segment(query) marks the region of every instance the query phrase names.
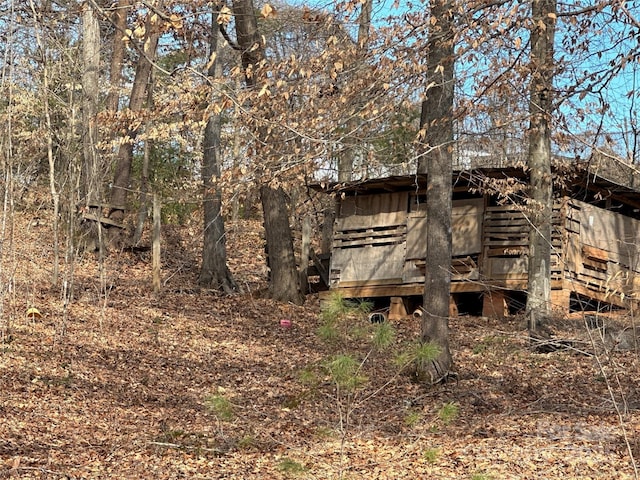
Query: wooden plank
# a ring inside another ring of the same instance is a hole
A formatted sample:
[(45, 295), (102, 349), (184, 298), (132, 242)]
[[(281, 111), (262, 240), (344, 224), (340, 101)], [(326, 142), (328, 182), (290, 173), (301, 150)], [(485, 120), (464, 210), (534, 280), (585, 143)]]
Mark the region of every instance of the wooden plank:
[(511, 203), (507, 203), (500, 205), (493, 205), (487, 206), (487, 212), (493, 214), (507, 212), (513, 212), (522, 214), (525, 207)]
[(584, 269), (582, 273), (577, 276), (577, 280), (596, 285), (605, 290), (615, 292), (623, 292), (626, 294), (631, 294), (637, 290), (640, 284), (639, 277), (635, 272), (631, 272), (624, 266), (617, 264), (609, 264), (609, 270), (605, 272), (589, 269)]
[[(455, 200), (452, 204), (452, 250), (454, 256), (476, 254), (480, 253), (482, 246), (482, 218), (484, 206), (484, 199), (475, 199)], [(424, 258), (426, 251), (425, 241), (428, 221), (425, 215), (410, 215), (407, 219), (407, 248), (406, 259), (417, 259)]]
[(477, 270), (477, 264), (473, 260), (469, 258), (469, 261), (452, 261), (452, 274), (464, 274), (472, 272)]
[[(497, 287), (509, 290), (527, 290), (527, 277), (520, 277), (522, 278), (500, 279), (493, 279), (490, 281), (486, 281), (482, 283), (487, 287)], [(551, 279), (551, 289), (558, 289), (562, 288), (563, 282), (561, 279)]]
[[(499, 240), (485, 239), (485, 246), (489, 250), (485, 250), (485, 252), (490, 251), (494, 252), (496, 251), (503, 250), (505, 251), (520, 250), (528, 248), (528, 242), (524, 239)], [(562, 244), (559, 240), (558, 242), (552, 242), (552, 246), (555, 250), (560, 251), (562, 250)]]
[(353, 281), (342, 281), (339, 286), (340, 288), (363, 287), (377, 286), (394, 285), (399, 285), (403, 283), (402, 278), (392, 278), (388, 279), (371, 280)]
[(522, 276), (527, 276), (527, 259), (523, 257), (509, 257), (505, 258), (501, 257), (493, 257), (488, 260), (487, 258), (485, 276), (490, 279), (503, 278), (508, 278), (513, 275)]
[(516, 246), (520, 247), (528, 244), (522, 243), (522, 239), (519, 239), (518, 243), (513, 242), (515, 241), (509, 240), (485, 240), (485, 246), (501, 246), (505, 247)]
[[(471, 257), (467, 257), (464, 259), (452, 259), (451, 270), (451, 281), (478, 280), (480, 275), (478, 267), (475, 261)], [(418, 269), (420, 278), (424, 281), (425, 269), (426, 265), (424, 260), (414, 260), (413, 263)]]
[[(401, 283), (390, 285), (370, 285), (364, 286), (336, 287), (332, 287), (330, 291), (324, 292), (320, 292), (320, 297), (327, 297), (332, 292), (338, 292), (345, 298), (389, 297), (422, 296), (424, 292), (424, 284), (421, 282), (401, 284)], [(482, 292), (486, 290), (486, 287), (476, 282), (457, 282), (451, 284), (451, 293), (474, 292)]]
[(529, 225), (516, 228), (518, 229), (509, 229), (509, 227), (497, 227), (493, 225), (487, 224), (484, 229), (483, 235), (486, 237), (492, 237), (496, 236), (505, 237), (524, 237), (528, 236), (529, 229)]
[(512, 226), (512, 224), (508, 224), (507, 226), (497, 226), (493, 223), (484, 228), (485, 235), (496, 233), (500, 234), (513, 233), (524, 234), (528, 235), (529, 225), (523, 226)]
[(114, 205), (107, 203), (101, 203), (90, 202), (87, 206), (91, 208), (98, 208), (102, 209), (103, 208), (113, 210), (118, 210), (125, 211), (125, 208), (126, 209), (124, 205)]
[[(511, 204), (507, 204), (503, 205), (499, 205), (487, 206), (485, 209), (487, 213), (492, 215), (509, 214), (514, 214), (525, 215), (524, 210), (528, 207)], [(560, 211), (562, 207), (561, 203), (555, 200), (553, 207), (554, 213)]]
[(612, 212), (575, 200), (573, 202), (581, 208), (575, 213), (581, 224), (580, 241), (585, 245), (603, 250), (608, 252), (608, 260), (628, 266), (634, 265), (638, 260), (640, 253), (639, 247), (640, 243), (640, 221), (615, 212)]
[(403, 243), (386, 245), (369, 245), (364, 248), (342, 248), (334, 249), (331, 261), (331, 270), (339, 272), (340, 282), (349, 281), (392, 279), (401, 278), (404, 266), (405, 247)]
[(374, 285), (357, 287), (359, 286), (347, 287), (332, 287), (330, 291), (339, 293), (345, 298), (357, 298), (380, 297), (405, 296), (413, 296), (422, 295), (424, 291), (424, 284), (396, 284), (394, 285), (388, 285), (376, 286)]
[(450, 292), (453, 293), (476, 292), (481, 292), (486, 290), (486, 286), (481, 283), (473, 281), (462, 281), (458, 282), (451, 282)]
[[(484, 265), (483, 272), (485, 277), (491, 280), (499, 279), (526, 278), (528, 270), (528, 259), (525, 257), (488, 257), (484, 259)], [(551, 262), (551, 271), (552, 275), (561, 275), (562, 269), (558, 255), (552, 255)]]
[(84, 219), (99, 222), (104, 225), (106, 225), (118, 228), (123, 228), (125, 227), (121, 224), (112, 220), (107, 217), (102, 216), (98, 216), (90, 213), (83, 213), (82, 216)]
[(485, 218), (486, 221), (492, 224), (501, 225), (524, 225), (528, 223), (527, 219), (521, 215), (499, 215), (493, 214), (491, 215), (486, 215)]
[(604, 272), (608, 271), (607, 270), (607, 262), (597, 261), (592, 260), (588, 258), (583, 258), (582, 262), (585, 267), (585, 269), (589, 270), (594, 270)]
[(509, 255), (516, 256), (520, 256), (528, 254), (528, 246), (506, 246), (508, 247), (495, 248), (491, 248), (487, 249), (485, 253), (488, 257), (497, 256), (505, 256)]
[(582, 254), (586, 257), (590, 259), (598, 261), (607, 262), (609, 258), (609, 253), (605, 250), (587, 245), (582, 245)]
[(517, 280), (527, 279), (528, 277), (526, 271), (519, 271), (521, 272), (503, 273), (495, 273), (492, 277), (492, 281)]
[(408, 192), (396, 192), (385, 194), (358, 195), (351, 197), (347, 197), (341, 200), (339, 206), (339, 214), (336, 220), (336, 230), (340, 231), (379, 226), (397, 225), (404, 224), (407, 214), (408, 196)]
[(362, 246), (387, 243), (404, 243), (406, 236), (406, 226), (400, 226), (400, 227), (388, 229), (373, 229), (351, 232), (337, 232), (334, 237), (333, 248), (339, 248), (357, 246)]
[(503, 227), (517, 227), (521, 229), (525, 229), (530, 226), (530, 222), (526, 221), (526, 219), (520, 219), (516, 220), (512, 219), (497, 220), (489, 217), (485, 217), (485, 229), (488, 228), (494, 227), (498, 228)]
[(395, 244), (399, 244), (404, 242), (404, 238), (392, 237), (374, 237), (372, 238), (366, 238), (350, 241), (343, 241), (339, 240), (335, 241), (334, 246), (335, 249), (341, 248), (362, 246), (363, 247), (377, 245)]
[(334, 240), (353, 240), (363, 238), (377, 237), (394, 236), (403, 236), (406, 232), (406, 227), (404, 225), (393, 228), (377, 229), (371, 229), (351, 231), (339, 231), (335, 233)]
[(592, 299), (597, 301), (601, 301), (607, 303), (617, 306), (627, 308), (632, 304), (637, 306), (637, 299), (633, 297), (617, 295), (612, 295), (611, 292), (605, 292), (596, 290), (588, 286), (577, 283), (571, 283), (571, 291)]
[(462, 273), (454, 272), (452, 273), (451, 280), (453, 282), (458, 282), (475, 280), (479, 280), (480, 276), (478, 269), (474, 269), (467, 272), (460, 272)]
[(497, 212), (485, 211), (485, 218), (493, 222), (502, 222), (511, 221), (522, 222), (526, 222), (527, 220), (526, 216), (521, 212)]

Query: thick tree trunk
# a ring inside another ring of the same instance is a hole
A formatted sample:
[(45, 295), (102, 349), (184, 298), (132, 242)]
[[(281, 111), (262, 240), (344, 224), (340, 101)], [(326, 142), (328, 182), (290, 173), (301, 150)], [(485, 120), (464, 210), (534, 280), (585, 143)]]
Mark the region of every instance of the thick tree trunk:
[[(149, 15), (145, 26), (147, 32), (137, 64), (135, 76), (129, 101), (129, 110), (134, 114), (141, 111), (145, 103), (147, 90), (160, 33), (161, 21), (156, 15)], [(123, 223), (126, 202), (131, 180), (131, 170), (133, 154), (133, 145), (138, 133), (138, 128), (133, 128), (128, 129), (126, 142), (121, 145), (118, 152), (114, 174), (114, 179), (111, 191), (109, 219), (117, 223)], [(119, 244), (123, 238), (119, 238), (123, 229), (111, 228), (109, 232), (109, 240), (111, 244)], [(160, 1), (157, 8), (162, 7)]]
[(421, 129), (424, 136), (422, 146), (423, 153), (419, 160), (418, 173), (427, 173), (427, 225), (425, 286), (423, 298), (423, 313), (421, 325), (421, 342), (437, 344), (439, 355), (431, 361), (417, 365), (417, 375), (420, 380), (435, 383), (447, 378), (452, 365), (452, 359), (449, 347), (449, 328), (448, 324), (451, 272), (451, 235), (453, 128), (454, 56), (452, 5), (447, 1), (438, 0), (431, 3), (431, 15), (436, 21), (430, 25), (427, 58), (428, 73), (426, 99), (422, 102)]
[(550, 315), (550, 278), (552, 211), (551, 138), (550, 121), (553, 100), (554, 40), (556, 5), (556, 0), (533, 0), (532, 7), (531, 51), (530, 117), (528, 165), (530, 170), (531, 225), (529, 237), (528, 284), (526, 315), (530, 331), (535, 332)]
[[(220, 176), (221, 128), (221, 118), (219, 114), (212, 114), (209, 118), (204, 132), (202, 174), (203, 179), (204, 237), (202, 262), (199, 278), (199, 285), (220, 289), (227, 293), (231, 293), (238, 288), (227, 266), (227, 261), (224, 219), (221, 211), (222, 197), (219, 189), (214, 182)], [(219, 53), (218, 42), (220, 35), (216, 22), (218, 15), (218, 9), (214, 7), (212, 18), (212, 29), (210, 33), (210, 50), (213, 61), (209, 68), (209, 78), (216, 79), (221, 78), (221, 66), (218, 57)]]
[[(99, 91), (100, 51), (100, 28), (98, 18), (90, 1), (82, 5), (82, 51), (83, 65), (82, 88), (82, 131), (83, 163), (81, 189), (82, 201), (86, 209), (98, 219), (100, 212), (98, 206), (102, 198), (102, 170), (99, 163), (96, 147), (98, 142), (96, 120)], [(101, 226), (96, 222), (85, 222), (83, 226), (84, 236), (83, 245), (87, 250), (94, 251), (101, 248), (100, 244), (101, 236), (98, 230)]]
[(82, 131), (84, 166), (84, 200), (90, 204), (100, 200), (100, 191), (101, 179), (99, 173), (96, 148), (97, 140), (96, 115), (99, 90), (98, 81), (100, 65), (100, 29), (98, 19), (89, 1), (83, 5), (82, 16), (82, 44), (83, 70), (82, 83)]
[(270, 281), (269, 288), (271, 297), (277, 301), (288, 302), (300, 305), (304, 302), (304, 297), (301, 292), (293, 247), (292, 236), (287, 212), (286, 195), (282, 188), (273, 188), (264, 184), (261, 188), (261, 198), (264, 215), (264, 223), (266, 238), (267, 260), (270, 271)]
[(258, 30), (257, 18), (252, 0), (233, 0), (233, 10), (235, 19), (235, 23), (237, 42), (242, 52), (241, 59), (245, 74), (245, 80), (248, 86), (254, 86), (256, 82), (255, 69), (262, 59), (264, 54), (264, 46)]
[(127, 26), (127, 17), (132, 4), (132, 0), (119, 0), (112, 16), (112, 21), (115, 28), (112, 41), (112, 55), (110, 65), (110, 79), (109, 90), (105, 106), (108, 111), (117, 112), (119, 104), (121, 82), (125, 51), (125, 43), (123, 40)]
[[(300, 292), (299, 277), (296, 265), (285, 192), (280, 188), (273, 188), (265, 183), (261, 188), (261, 197), (263, 209), (268, 263), (270, 270), (270, 293), (275, 300), (297, 304), (303, 303), (304, 297)], [(237, 42), (242, 52), (242, 62), (247, 86), (251, 87), (256, 85), (258, 72), (256, 70), (264, 54), (264, 46), (258, 31), (256, 15), (252, 0), (233, 0), (233, 6), (236, 28)], [(257, 129), (256, 135), (262, 139), (266, 138), (266, 132)]]

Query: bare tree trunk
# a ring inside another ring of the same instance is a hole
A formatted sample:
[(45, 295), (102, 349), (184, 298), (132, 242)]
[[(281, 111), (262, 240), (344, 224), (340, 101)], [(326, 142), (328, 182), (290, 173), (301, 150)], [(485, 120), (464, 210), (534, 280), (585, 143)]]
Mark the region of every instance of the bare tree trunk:
[[(357, 138), (360, 122), (359, 117), (355, 114), (347, 120), (345, 128), (344, 147), (338, 157), (338, 182), (347, 182), (353, 180), (353, 170), (359, 147)], [(366, 50), (366, 46), (369, 38), (371, 21), (372, 7), (372, 0), (364, 0), (361, 6), (361, 10), (358, 21), (358, 29), (357, 48), (359, 53), (363, 54)]]
[[(240, 166), (241, 146), (240, 131), (236, 130), (233, 132), (232, 153), (232, 157), (233, 167), (236, 168)], [(232, 202), (231, 211), (232, 220), (235, 221), (239, 220), (240, 198), (241, 190), (237, 188), (233, 195)], [(251, 209), (248, 203), (249, 198), (248, 191), (245, 187), (244, 190), (245, 194), (243, 218), (248, 218), (248, 213)]]
[[(270, 280), (270, 291), (273, 298), (279, 301), (301, 304), (304, 298), (300, 291), (299, 276), (296, 265), (285, 192), (280, 187), (274, 188), (265, 182), (260, 191), (263, 209), (268, 265), (271, 271)], [(258, 31), (256, 15), (252, 0), (234, 0), (233, 6), (236, 28), (237, 43), (242, 52), (242, 63), (245, 73), (245, 80), (248, 86), (254, 86), (256, 82), (256, 68), (264, 56), (264, 47)], [(258, 131), (258, 136), (262, 138), (266, 137), (266, 133)]]
[[(96, 147), (98, 140), (98, 134), (96, 120), (99, 90), (100, 54), (100, 27), (98, 18), (91, 2), (86, 2), (82, 8), (82, 33), (83, 37), (82, 46), (83, 65), (82, 88), (82, 123), (83, 171), (81, 187), (85, 208), (96, 218), (100, 218), (100, 204), (102, 197), (102, 179)], [(85, 222), (84, 248), (93, 251), (100, 249), (98, 227), (97, 222)]]
[[(145, 103), (147, 90), (152, 70), (162, 22), (156, 15), (149, 15), (146, 24), (146, 34), (137, 64), (135, 76), (129, 101), (129, 109), (134, 113), (141, 111)], [(113, 183), (111, 191), (109, 218), (116, 223), (122, 223), (124, 216), (127, 197), (131, 179), (131, 171), (133, 152), (133, 145), (138, 133), (138, 128), (133, 128), (128, 129), (126, 142), (121, 145), (117, 156)], [(121, 243), (122, 239), (120, 235), (123, 229), (109, 228), (109, 241), (113, 244)], [(161, 8), (163, 2), (158, 2), (157, 8)]]
[(125, 52), (125, 43), (123, 40), (127, 26), (127, 17), (132, 4), (132, 0), (119, 0), (119, 1), (113, 13), (112, 20), (115, 29), (112, 42), (112, 54), (110, 66), (110, 79), (109, 92), (106, 101), (106, 109), (115, 113), (118, 109), (122, 74)]
[[(143, 157), (140, 184), (140, 197), (139, 201), (140, 205), (138, 212), (134, 234), (132, 240), (133, 245), (138, 245), (141, 241), (144, 230), (144, 226), (148, 216), (149, 170), (152, 145), (151, 142), (148, 138), (144, 144)], [(151, 122), (147, 121), (147, 128), (149, 128)], [(148, 93), (152, 93), (150, 89)]]
[(431, 15), (434, 21), (430, 26), (427, 55), (427, 82), (429, 86), (422, 104), (421, 121), (421, 131), (424, 136), (421, 148), (423, 152), (418, 162), (418, 173), (427, 173), (427, 224), (425, 286), (423, 298), (423, 312), (421, 324), (421, 342), (437, 344), (439, 355), (431, 361), (416, 365), (419, 380), (434, 383), (446, 379), (452, 365), (452, 359), (449, 347), (449, 329), (448, 324), (451, 276), (451, 254), (452, 250), (451, 235), (452, 186), (454, 63), (453, 22), (453, 8), (450, 1), (435, 0), (431, 4)]
[[(199, 281), (201, 285), (220, 289), (227, 293), (239, 290), (227, 265), (227, 259), (224, 218), (221, 211), (222, 197), (221, 192), (215, 183), (221, 172), (221, 115), (214, 113), (209, 117), (205, 130), (203, 144), (204, 151), (203, 155), (202, 174), (203, 180), (204, 232), (203, 253)], [(212, 14), (212, 22), (210, 44), (210, 56), (212, 60), (208, 73), (209, 77), (214, 80), (221, 78), (222, 72), (218, 49), (220, 35), (217, 25), (218, 9), (215, 5)], [(214, 102), (218, 95), (214, 95)]]
[[(135, 246), (140, 242), (144, 229), (144, 225), (148, 215), (149, 178), (149, 170), (153, 145), (151, 140), (147, 139), (144, 143), (142, 168), (140, 182), (139, 202), (140, 206), (137, 217), (136, 225), (132, 241)], [(147, 89), (147, 108), (153, 108), (153, 99), (154, 77), (153, 72), (150, 72), (149, 85)], [(150, 130), (152, 122), (151, 120), (147, 120), (145, 129)]]
[(556, 6), (556, 0), (533, 0), (532, 7), (531, 51), (530, 117), (528, 165), (530, 170), (531, 225), (529, 237), (528, 284), (526, 311), (529, 330), (534, 333), (550, 315), (550, 277), (552, 214), (551, 137), (550, 126), (550, 118), (553, 100), (554, 41)]
[(361, 50), (365, 48), (369, 38), (370, 32), (371, 19), (372, 11), (372, 4), (373, 0), (364, 0), (361, 4), (361, 11), (359, 17), (358, 42), (358, 46)]
[[(304, 297), (301, 292), (293, 247), (292, 236), (287, 213), (286, 194), (282, 188), (273, 188), (265, 185), (261, 189), (261, 198), (263, 207), (267, 249), (267, 259), (270, 270), (270, 282), (269, 286), (271, 298), (279, 301), (300, 304), (304, 303)], [(296, 275), (291, 275), (292, 270)]]
[(83, 62), (82, 93), (82, 124), (83, 130), (82, 134), (83, 152), (85, 169), (84, 182), (85, 198), (89, 205), (100, 200), (100, 182), (96, 149), (97, 139), (96, 116), (99, 91), (100, 51), (100, 27), (96, 13), (93, 9), (90, 2), (83, 4), (82, 17), (83, 34), (82, 49)]
[[(44, 119), (47, 133), (46, 139), (47, 149), (47, 156), (49, 168), (49, 185), (53, 206), (53, 219), (52, 224), (53, 234), (54, 256), (52, 275), (50, 280), (53, 285), (57, 285), (59, 277), (60, 243), (59, 234), (60, 196), (55, 176), (56, 165), (53, 149), (53, 144), (51, 114), (49, 99), (49, 77), (48, 46), (45, 42), (40, 32), (42, 25), (36, 23), (35, 28), (36, 41), (41, 54), (42, 68), (42, 95)], [(36, 8), (32, 0), (30, 0), (30, 6), (33, 16), (36, 22), (42, 17), (36, 12)]]
[(233, 0), (233, 11), (235, 19), (235, 25), (237, 41), (238, 45), (242, 52), (241, 57), (242, 66), (245, 73), (245, 80), (248, 86), (255, 86), (256, 80), (254, 68), (260, 63), (264, 55), (264, 46), (258, 30), (257, 20), (254, 6), (252, 0)]

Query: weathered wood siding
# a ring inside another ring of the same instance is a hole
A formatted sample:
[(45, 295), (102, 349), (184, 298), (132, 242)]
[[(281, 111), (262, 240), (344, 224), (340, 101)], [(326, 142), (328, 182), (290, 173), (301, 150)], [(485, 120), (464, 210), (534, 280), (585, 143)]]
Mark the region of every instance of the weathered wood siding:
[(336, 231), (347, 231), (405, 224), (408, 205), (408, 192), (394, 192), (396, 193), (365, 195), (357, 195), (342, 199), (340, 203), (340, 209), (336, 222)]
[[(482, 221), (484, 209), (484, 199), (479, 197), (474, 199), (454, 200), (452, 204), (452, 281), (457, 281), (478, 278), (478, 256), (482, 249)], [(407, 248), (406, 261), (404, 267), (403, 278), (404, 282), (423, 282), (425, 273), (426, 238), (428, 221), (425, 208), (415, 208), (408, 214), (407, 223)]]
[[(344, 198), (341, 202), (339, 214), (336, 220), (331, 265), (331, 286), (376, 285), (418, 283), (424, 282), (425, 264), (425, 238), (427, 234), (427, 223), (426, 212), (422, 205), (409, 201), (410, 195), (407, 191), (386, 194), (364, 195)], [(482, 249), (482, 222), (484, 203), (482, 198), (452, 201), (453, 280), (478, 279), (478, 256)]]
[[(481, 197), (476, 199), (454, 200), (452, 204), (452, 256), (456, 256), (476, 254), (481, 252), (482, 231), (481, 227), (484, 208), (484, 201)], [(408, 213), (407, 259), (424, 259), (426, 251), (426, 245), (425, 241), (428, 220), (424, 211), (417, 211)]]
[(389, 283), (402, 283), (402, 271), (406, 248), (406, 238), (407, 234), (406, 215), (408, 203), (408, 192), (396, 192), (395, 193), (371, 195), (359, 195), (343, 199), (340, 204), (340, 210), (336, 219), (331, 263), (330, 282), (332, 286), (366, 285), (368, 283), (382, 284)]
[[(417, 201), (424, 196), (401, 191), (387, 194), (364, 194), (342, 199), (335, 223), (330, 276), (330, 285), (357, 296), (396, 296), (421, 294), (425, 268), (425, 240), (428, 222), (424, 203)], [(568, 308), (569, 294), (573, 292), (621, 306), (640, 291), (640, 221), (635, 219), (576, 200), (564, 198), (554, 206), (552, 232), (551, 284), (554, 296), (564, 308)], [(484, 198), (453, 200), (452, 235), (452, 292), (481, 291), (494, 287), (516, 290), (527, 288), (529, 221), (522, 205), (485, 206)]]
[[(485, 211), (483, 230), (482, 278), (491, 284), (507, 288), (522, 289), (527, 287), (529, 239), (530, 222), (522, 205), (504, 205), (487, 207)], [(562, 220), (564, 208), (558, 203), (553, 209), (552, 240), (551, 271), (552, 288), (561, 288), (563, 248), (563, 235)]]
[(632, 298), (637, 299), (637, 293), (640, 288), (640, 221), (617, 213), (605, 210), (577, 200), (572, 200), (567, 210), (566, 225), (568, 236), (566, 249), (567, 255), (565, 288), (596, 299), (624, 307), (625, 300)]

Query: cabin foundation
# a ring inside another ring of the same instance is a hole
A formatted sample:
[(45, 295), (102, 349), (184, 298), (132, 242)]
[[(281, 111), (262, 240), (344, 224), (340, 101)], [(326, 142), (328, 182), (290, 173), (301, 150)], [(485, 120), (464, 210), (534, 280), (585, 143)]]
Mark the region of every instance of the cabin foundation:
[(388, 318), (391, 320), (397, 320), (408, 316), (406, 305), (406, 300), (402, 297), (390, 297), (390, 305)]
[(494, 290), (492, 291), (487, 291), (483, 296), (482, 316), (493, 318), (505, 318), (509, 312), (507, 304), (507, 299), (504, 291), (498, 290)]

